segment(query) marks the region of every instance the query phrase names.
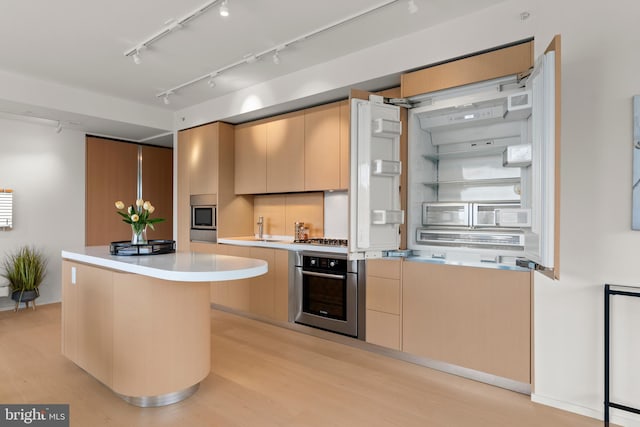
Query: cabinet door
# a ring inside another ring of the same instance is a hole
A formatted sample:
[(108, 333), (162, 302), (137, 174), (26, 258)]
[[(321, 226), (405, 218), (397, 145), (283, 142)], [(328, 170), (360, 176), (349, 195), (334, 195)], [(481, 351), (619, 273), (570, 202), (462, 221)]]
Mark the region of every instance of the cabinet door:
[(169, 148), (146, 146), (142, 146), (142, 157), (143, 161), (142, 172), (142, 195), (145, 200), (150, 200), (154, 207), (156, 208), (153, 214), (153, 218), (164, 218), (165, 221), (154, 224), (154, 230), (148, 230), (148, 237), (151, 239), (160, 239), (173, 240), (173, 150)]
[(274, 250), (275, 254), (274, 281), (274, 285), (275, 303), (273, 317), (276, 320), (285, 322), (288, 321), (289, 311), (289, 250)]
[(218, 123), (212, 123), (194, 128), (193, 127), (190, 139), (189, 170), (190, 194), (217, 194), (218, 186)]
[(305, 160), (304, 164), (305, 182), (305, 191), (340, 189), (340, 110), (339, 103), (334, 103), (305, 110)]
[(401, 294), (401, 287), (400, 283), (402, 260), (371, 259), (366, 262), (366, 341), (378, 345), (401, 351), (401, 321), (402, 317)]
[(261, 124), (243, 125), (235, 128), (235, 194), (258, 194), (266, 192), (266, 124), (262, 123)]
[(250, 254), (251, 258), (263, 260), (267, 262), (269, 271), (265, 274), (250, 279), (251, 283), (250, 296), (250, 311), (255, 314), (269, 318), (274, 318), (275, 294), (275, 256), (274, 249), (251, 247)]
[(339, 103), (340, 111), (340, 180), (339, 189), (348, 189), (350, 178), (349, 158), (350, 130), (350, 112), (348, 99)]
[(267, 146), (266, 189), (267, 193), (276, 193), (304, 191), (304, 134), (305, 122), (303, 113), (292, 113), (266, 123)]
[(451, 266), (407, 261), (402, 264), (402, 350), (409, 353), (484, 372), (525, 383), (530, 383), (531, 329), (531, 273), (483, 268)]
[(408, 97), (491, 79), (527, 72), (533, 65), (533, 41), (529, 41), (466, 57), (405, 74), (401, 75), (401, 87), (402, 97)]

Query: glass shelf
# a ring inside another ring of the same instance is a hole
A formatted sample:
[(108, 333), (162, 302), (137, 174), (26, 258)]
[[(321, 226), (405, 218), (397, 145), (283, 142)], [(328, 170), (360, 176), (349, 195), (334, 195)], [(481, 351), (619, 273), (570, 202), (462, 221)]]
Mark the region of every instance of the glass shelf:
[(513, 178), (495, 178), (487, 179), (465, 180), (443, 181), (423, 182), (423, 185), (430, 187), (437, 187), (443, 185), (452, 185), (475, 186), (482, 186), (503, 185), (516, 184), (520, 183), (520, 177), (515, 177)]

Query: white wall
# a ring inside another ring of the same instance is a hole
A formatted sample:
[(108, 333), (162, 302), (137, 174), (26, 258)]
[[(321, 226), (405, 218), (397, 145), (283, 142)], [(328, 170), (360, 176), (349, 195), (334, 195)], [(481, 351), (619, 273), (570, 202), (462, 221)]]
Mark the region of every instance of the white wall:
[[(534, 400), (595, 417), (603, 417), (603, 283), (640, 284), (640, 264), (635, 250), (640, 250), (640, 233), (630, 230), (631, 186), (632, 96), (640, 93), (640, 31), (638, 27), (640, 4), (637, 0), (616, 0), (608, 2), (587, 2), (580, 0), (512, 0), (469, 16), (313, 67), (176, 113), (176, 126), (190, 126), (247, 112), (252, 104), (264, 107), (446, 59), (532, 36), (536, 37), (536, 55), (540, 55), (554, 34), (562, 34), (562, 118), (561, 279), (555, 283), (537, 274), (535, 278), (535, 385)], [(639, 307), (630, 303), (616, 303), (616, 341), (613, 398), (640, 407), (640, 378), (634, 362), (640, 357)], [(634, 426), (627, 413), (618, 413), (617, 421)], [(519, 14), (525, 10), (532, 15), (523, 22)]]
[[(0, 231), (0, 257), (23, 245), (33, 245), (43, 250), (48, 259), (47, 275), (40, 289), (42, 294), (36, 303), (40, 304), (61, 301), (61, 262), (60, 253), (63, 248), (75, 248), (84, 246), (85, 224), (84, 218), (85, 206), (85, 137), (83, 133), (66, 130), (59, 134), (55, 134), (53, 127), (37, 125), (18, 121), (0, 119), (0, 187), (14, 189), (14, 228), (10, 231)], [(0, 298), (0, 310), (12, 309), (14, 304), (9, 298)]]

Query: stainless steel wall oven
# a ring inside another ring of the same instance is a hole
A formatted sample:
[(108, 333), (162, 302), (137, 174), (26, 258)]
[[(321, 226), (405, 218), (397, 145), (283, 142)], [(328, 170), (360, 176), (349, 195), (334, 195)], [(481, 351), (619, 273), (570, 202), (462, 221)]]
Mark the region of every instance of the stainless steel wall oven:
[(296, 258), (294, 289), (295, 307), (294, 321), (298, 323), (358, 338), (365, 340), (365, 310), (364, 261), (356, 261), (348, 260), (346, 255), (341, 254), (314, 252), (298, 252)]

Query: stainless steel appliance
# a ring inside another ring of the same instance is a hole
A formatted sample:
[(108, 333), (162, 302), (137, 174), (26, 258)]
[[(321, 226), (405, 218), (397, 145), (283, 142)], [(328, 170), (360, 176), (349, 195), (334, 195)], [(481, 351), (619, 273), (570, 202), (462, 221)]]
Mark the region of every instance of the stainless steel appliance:
[(346, 255), (340, 254), (302, 251), (297, 253), (294, 280), (295, 322), (306, 325), (358, 338), (364, 340), (365, 336), (365, 308), (364, 261), (348, 260)]
[(191, 214), (190, 241), (217, 242), (217, 196), (213, 194), (190, 195)]

